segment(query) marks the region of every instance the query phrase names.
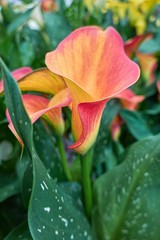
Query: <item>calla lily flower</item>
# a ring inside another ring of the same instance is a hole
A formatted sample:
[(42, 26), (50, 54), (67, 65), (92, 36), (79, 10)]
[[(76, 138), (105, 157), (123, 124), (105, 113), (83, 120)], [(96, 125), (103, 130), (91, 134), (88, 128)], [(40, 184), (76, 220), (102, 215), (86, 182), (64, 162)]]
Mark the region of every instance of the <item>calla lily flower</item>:
[[(26, 91), (34, 91), (46, 94), (57, 95), (50, 99), (40, 96), (28, 94), (23, 94), (23, 99), (24, 105), (29, 115), (32, 122), (33, 123), (41, 116), (46, 119), (49, 124), (54, 128), (56, 134), (61, 135), (64, 133), (64, 120), (63, 120), (61, 107), (67, 106), (70, 104), (71, 100), (68, 94), (68, 90), (65, 83), (61, 77), (51, 73), (48, 69), (39, 69), (35, 71), (28, 67), (23, 67), (12, 72), (12, 76), (18, 81), (20, 89)], [(9, 114), (7, 111), (7, 117), (9, 121), (9, 127), (17, 138), (21, 144), (22, 142), (16, 132), (9, 116)], [(0, 83), (0, 93), (3, 93), (4, 88), (3, 87), (3, 80)]]
[(145, 98), (145, 96), (141, 95), (136, 95), (131, 89), (127, 89), (123, 91), (116, 95), (115, 98), (121, 99), (120, 100), (121, 104), (123, 108), (133, 111), (137, 109), (140, 102), (142, 102)]
[(23, 91), (33, 91), (42, 93), (47, 94), (54, 95), (56, 94), (67, 87), (65, 82), (62, 77), (57, 75), (53, 73), (47, 69), (45, 68), (41, 68), (43, 69), (38, 69), (20, 79), (19, 84), (20, 89)]
[(57, 75), (62, 76), (72, 96), (72, 129), (76, 142), (70, 147), (75, 149), (77, 152), (85, 154), (95, 141), (98, 133), (100, 122), (104, 108), (108, 100), (127, 88), (136, 82), (140, 73), (138, 65), (129, 59), (124, 52), (123, 42), (117, 31), (111, 27), (107, 28), (104, 32), (101, 28), (92, 26), (94, 27), (84, 27), (74, 31), (65, 39), (60, 43), (56, 50), (46, 54), (46, 64), (49, 70)]
[[(70, 99), (68, 95), (67, 100), (67, 102), (65, 97), (64, 96), (67, 94), (63, 91), (60, 92), (60, 93), (56, 95), (56, 97), (51, 100), (41, 96), (28, 94), (23, 94), (22, 97), (23, 103), (26, 110), (30, 118), (32, 123), (33, 123), (39, 118), (42, 116), (54, 129), (58, 136), (59, 135), (64, 133), (64, 121), (62, 117), (62, 107), (69, 105), (71, 100)], [(19, 142), (23, 145), (23, 143), (16, 131), (11, 120), (8, 110), (7, 109), (6, 114), (7, 118), (9, 122), (9, 127), (13, 133), (17, 138)], [(63, 95), (63, 99), (62, 100), (62, 95)]]
[[(126, 89), (115, 96), (116, 99), (117, 97), (120, 101), (122, 108), (127, 109), (131, 111), (133, 111), (137, 109), (139, 105), (139, 103), (143, 101), (145, 98), (145, 97), (141, 95), (137, 95), (130, 89)], [(111, 124), (111, 128), (112, 138), (115, 140), (117, 140), (120, 134), (121, 128), (121, 127), (124, 123), (123, 119), (118, 115), (113, 119), (113, 120)]]
[(110, 126), (112, 138), (114, 141), (117, 141), (119, 138), (121, 131), (121, 127), (124, 123), (123, 119), (117, 114), (112, 121), (112, 122)]
[(152, 35), (150, 34), (143, 34), (145, 35), (137, 36), (127, 41), (126, 41), (124, 46), (126, 54), (131, 58), (134, 56), (138, 57), (137, 58), (142, 71), (142, 75), (149, 85), (151, 83), (155, 80), (155, 77), (154, 72), (157, 66), (157, 59), (152, 53), (150, 54), (141, 52), (139, 49), (139, 47), (142, 42), (152, 38)]
[(127, 57), (124, 51), (124, 44), (121, 37), (115, 29), (111, 27), (107, 28), (104, 32), (101, 28), (94, 26), (90, 27), (84, 27), (76, 30), (63, 40), (55, 50), (46, 54), (46, 59), (45, 61), (48, 68), (35, 71), (21, 79), (19, 83), (21, 90), (39, 92), (51, 95), (54, 95), (47, 106), (42, 106), (43, 110), (38, 111), (34, 109), (34, 115), (36, 119), (42, 115), (59, 107), (68, 106), (70, 107), (72, 114), (72, 131), (75, 138), (75, 143), (69, 146), (81, 154), (85, 154), (89, 150), (96, 140), (103, 111), (108, 100), (112, 98), (133, 84), (138, 80), (140, 73), (138, 65)]
[[(32, 102), (34, 102), (33, 95), (32, 96), (31, 94), (29, 98), (24, 98), (24, 104), (28, 113), (33, 123), (41, 116), (45, 118), (49, 124), (53, 127), (55, 131), (58, 135), (62, 135), (64, 132), (64, 121), (62, 115), (62, 107), (68, 106), (71, 102), (71, 98), (69, 94), (69, 91), (62, 77), (55, 74), (44, 68), (45, 69), (39, 69), (26, 76), (19, 81), (19, 86), (22, 91), (32, 91), (40, 93), (45, 94), (45, 96), (42, 100), (43, 104), (44, 102), (46, 103), (41, 106), (42, 108), (40, 112), (37, 104), (32, 104)], [(49, 95), (53, 96), (49, 101), (48, 96)], [(28, 111), (30, 109), (34, 110), (33, 111), (33, 117), (31, 114), (32, 111)]]

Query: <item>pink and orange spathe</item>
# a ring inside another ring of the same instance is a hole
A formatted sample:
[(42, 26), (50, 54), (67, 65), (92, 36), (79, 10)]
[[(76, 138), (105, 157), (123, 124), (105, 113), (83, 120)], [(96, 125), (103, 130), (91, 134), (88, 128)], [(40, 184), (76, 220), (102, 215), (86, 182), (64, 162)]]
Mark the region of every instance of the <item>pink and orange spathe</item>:
[[(48, 99), (42, 96), (27, 94), (23, 94), (22, 97), (23, 103), (26, 110), (29, 116), (32, 123), (34, 123), (37, 119), (41, 117), (45, 119), (54, 129), (57, 135), (62, 135), (64, 132), (64, 121), (62, 117), (61, 118), (62, 112), (62, 106), (68, 105), (70, 103), (65, 100), (59, 101), (57, 99), (55, 104)], [(16, 130), (15, 130), (9, 114), (7, 110), (7, 118), (9, 122), (9, 127), (14, 134), (22, 145), (24, 144), (16, 132)], [(59, 98), (60, 100), (62, 99), (60, 98)]]
[(50, 71), (59, 75), (62, 76), (72, 96), (72, 128), (76, 141), (71, 147), (75, 149), (77, 152), (85, 154), (95, 141), (97, 136), (101, 118), (104, 108), (108, 100), (113, 97), (118, 93), (124, 90), (136, 82), (139, 76), (139, 67), (126, 56), (123, 47), (123, 42), (119, 34), (111, 27), (107, 28), (104, 32), (101, 28), (92, 26), (94, 27), (87, 27), (81, 28), (73, 32), (65, 39), (60, 43), (56, 50), (46, 54), (46, 64)]
[[(48, 69), (44, 68), (43, 69), (39, 69), (24, 77), (19, 81), (19, 86), (22, 91), (32, 91), (40, 93), (44, 96), (41, 96), (41, 97), (33, 94), (28, 94), (23, 100), (32, 122), (34, 122), (41, 116), (46, 119), (49, 124), (53, 127), (57, 135), (62, 135), (64, 132), (64, 121), (62, 115), (62, 107), (68, 106), (71, 102), (71, 99), (68, 90), (64, 81), (62, 77), (52, 73)], [(50, 95), (54, 97), (51, 97), (51, 98), (47, 95)], [(37, 101), (39, 101), (40, 102), (38, 104)]]

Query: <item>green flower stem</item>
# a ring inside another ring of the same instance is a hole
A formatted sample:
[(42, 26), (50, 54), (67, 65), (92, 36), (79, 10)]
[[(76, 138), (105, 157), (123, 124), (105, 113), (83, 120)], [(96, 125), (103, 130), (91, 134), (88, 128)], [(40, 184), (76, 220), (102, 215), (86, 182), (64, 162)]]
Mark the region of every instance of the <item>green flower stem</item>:
[(61, 158), (62, 163), (64, 170), (65, 173), (68, 180), (70, 181), (71, 179), (71, 174), (67, 160), (66, 154), (64, 146), (63, 138), (61, 137), (57, 137), (57, 143), (59, 151)]
[(89, 220), (91, 219), (92, 203), (92, 190), (91, 177), (91, 173), (92, 159), (93, 153), (92, 149), (88, 151), (86, 155), (82, 156), (81, 157), (81, 165), (82, 177), (83, 195), (84, 199), (84, 203), (86, 214)]

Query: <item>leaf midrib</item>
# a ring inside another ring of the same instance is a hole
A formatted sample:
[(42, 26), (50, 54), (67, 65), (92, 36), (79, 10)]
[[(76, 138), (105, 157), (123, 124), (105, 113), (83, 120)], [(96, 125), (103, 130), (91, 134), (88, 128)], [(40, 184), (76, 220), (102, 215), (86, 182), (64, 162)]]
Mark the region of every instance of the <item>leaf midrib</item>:
[(156, 148), (158, 148), (158, 146), (155, 146), (153, 152), (152, 150), (152, 155), (150, 157), (150, 161), (146, 161), (146, 165), (145, 163), (141, 166), (140, 170), (137, 174), (136, 177), (134, 177), (132, 182), (130, 190), (128, 194), (128, 198), (124, 198), (124, 204), (123, 202), (122, 207), (119, 216), (121, 216), (116, 219), (118, 219), (117, 224), (114, 225), (118, 225), (115, 228), (113, 235), (111, 236), (111, 240), (115, 240), (119, 239), (121, 228), (121, 227), (123, 224), (125, 216), (123, 213), (127, 211), (124, 211), (129, 208), (127, 208), (130, 202), (131, 197), (133, 192), (137, 185), (137, 183), (139, 180), (139, 179), (143, 177), (143, 176), (142, 172), (143, 174), (149, 166), (153, 160), (152, 159), (153, 154), (154, 156), (154, 152), (156, 152)]

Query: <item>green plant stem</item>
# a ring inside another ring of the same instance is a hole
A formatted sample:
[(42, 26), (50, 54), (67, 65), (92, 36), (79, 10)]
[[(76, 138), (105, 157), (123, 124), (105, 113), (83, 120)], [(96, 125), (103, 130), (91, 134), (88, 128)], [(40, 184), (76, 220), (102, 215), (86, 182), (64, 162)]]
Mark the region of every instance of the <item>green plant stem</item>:
[(89, 151), (86, 155), (82, 156), (81, 157), (81, 165), (82, 177), (83, 195), (84, 199), (84, 203), (86, 214), (89, 220), (91, 219), (92, 203), (92, 191), (91, 176), (91, 172), (92, 160), (93, 152), (94, 151), (90, 150)]
[(64, 170), (65, 173), (68, 180), (70, 181), (71, 179), (71, 175), (69, 167), (66, 156), (65, 148), (64, 147), (63, 138), (61, 137), (57, 137), (57, 143), (59, 151), (61, 158), (62, 163)]

